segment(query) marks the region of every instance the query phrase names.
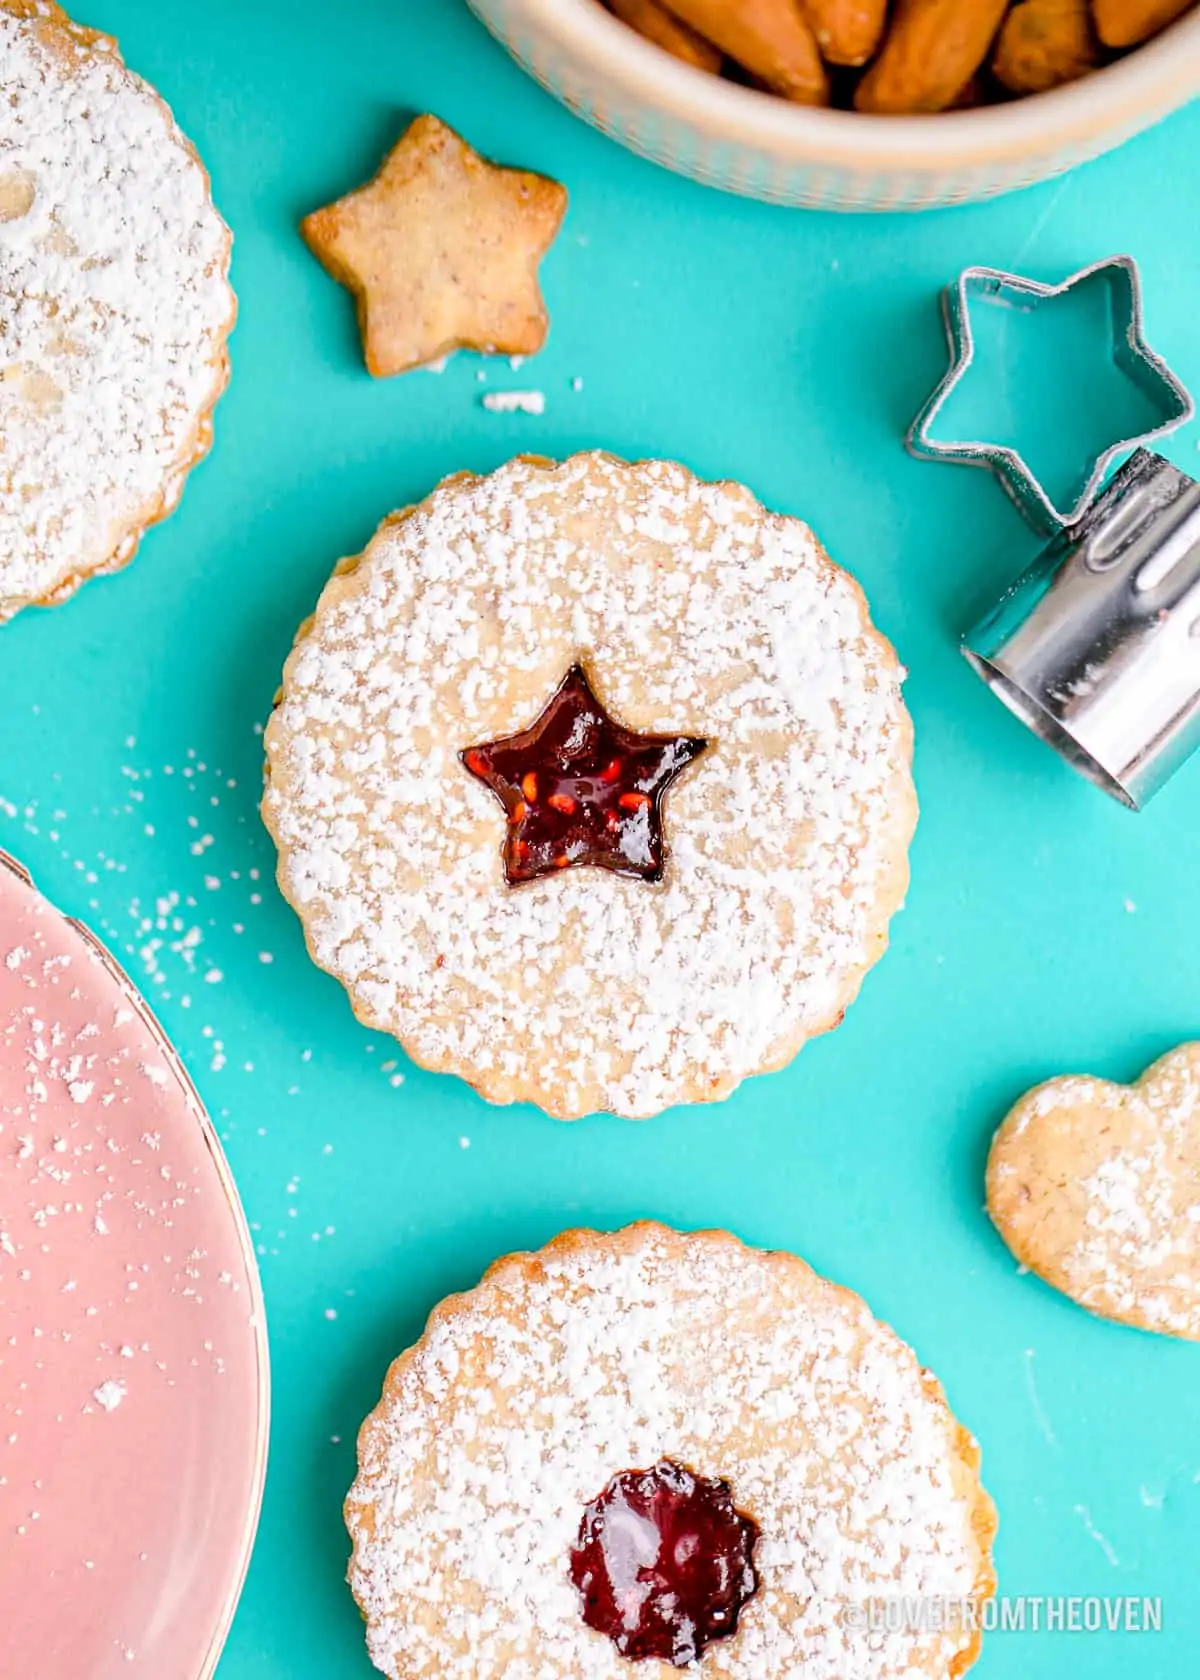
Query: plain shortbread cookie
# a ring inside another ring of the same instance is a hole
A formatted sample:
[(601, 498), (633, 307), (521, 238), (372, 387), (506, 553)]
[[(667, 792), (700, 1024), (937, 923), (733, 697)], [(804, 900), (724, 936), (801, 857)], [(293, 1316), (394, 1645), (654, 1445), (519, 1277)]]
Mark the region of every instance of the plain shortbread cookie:
[(1131, 1087), (1079, 1075), (1055, 1079), (1035, 1089), (1018, 1103), (995, 1134), (987, 1169), (987, 1205), (992, 1218), (1015, 1257), (1044, 1280), (1096, 1314), (1144, 1329), (1200, 1341), (1200, 1043), (1191, 1043), (1161, 1058)]
[(523, 355), (535, 353), (545, 341), (549, 323), (538, 280), (538, 265), (559, 229), (568, 202), (565, 188), (543, 176), (490, 163), (434, 115), (419, 115), (389, 153), (373, 181), (303, 218), (300, 232), (321, 262), (355, 296), (368, 371), (380, 378), (432, 363), (460, 348)]

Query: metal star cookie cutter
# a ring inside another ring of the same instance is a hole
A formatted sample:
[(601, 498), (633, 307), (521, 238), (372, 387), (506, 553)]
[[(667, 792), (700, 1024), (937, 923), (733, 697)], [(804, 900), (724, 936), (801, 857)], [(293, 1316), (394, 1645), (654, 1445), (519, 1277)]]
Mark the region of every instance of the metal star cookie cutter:
[(961, 645), (966, 659), (991, 690), (1032, 732), (1078, 772), (1130, 809), (1140, 810), (1200, 744), (1200, 483), (1151, 451), (1138, 450), (1073, 528), (1061, 530)]
[[(1135, 450), (1157, 440), (1193, 418), (1196, 406), (1187, 388), (1146, 342), (1140, 273), (1136, 261), (1129, 255), (1117, 255), (1088, 265), (1055, 286), (992, 267), (967, 267), (943, 294), (943, 312), (952, 359), (948, 371), (914, 421), (905, 440), (910, 453), (920, 458), (985, 466), (994, 472), (1030, 524), (1044, 536), (1076, 523), (1091, 504), (1112, 467)], [(1062, 295), (1100, 275), (1109, 275), (1113, 307), (1112, 353), (1114, 362), (1143, 393), (1162, 417), (1159, 424), (1133, 437), (1120, 437), (1094, 458), (1085, 485), (1070, 509), (1059, 509), (1020, 452), (1013, 447), (981, 441), (937, 442), (930, 431), (943, 407), (975, 361), (975, 342), (969, 317), (972, 299), (1003, 300), (1026, 312)]]

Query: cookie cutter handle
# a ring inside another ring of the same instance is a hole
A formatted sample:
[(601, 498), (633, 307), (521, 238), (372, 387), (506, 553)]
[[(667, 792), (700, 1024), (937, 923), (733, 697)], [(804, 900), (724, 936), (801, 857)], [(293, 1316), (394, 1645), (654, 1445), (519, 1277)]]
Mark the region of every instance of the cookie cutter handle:
[(1200, 484), (1156, 454), (1142, 448), (1129, 460), (1079, 522), (1051, 541), (1029, 569), (963, 641), (964, 656), (1002, 702), (1076, 770), (1131, 809), (1140, 809), (1200, 744)]

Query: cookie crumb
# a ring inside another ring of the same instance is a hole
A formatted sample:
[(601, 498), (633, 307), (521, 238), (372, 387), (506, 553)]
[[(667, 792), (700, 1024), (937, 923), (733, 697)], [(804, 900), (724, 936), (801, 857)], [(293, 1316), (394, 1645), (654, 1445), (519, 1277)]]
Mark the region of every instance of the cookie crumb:
[(482, 406), (491, 412), (504, 413), (519, 412), (536, 416), (542, 415), (545, 410), (545, 397), (543, 392), (539, 390), (490, 392), (481, 397)]

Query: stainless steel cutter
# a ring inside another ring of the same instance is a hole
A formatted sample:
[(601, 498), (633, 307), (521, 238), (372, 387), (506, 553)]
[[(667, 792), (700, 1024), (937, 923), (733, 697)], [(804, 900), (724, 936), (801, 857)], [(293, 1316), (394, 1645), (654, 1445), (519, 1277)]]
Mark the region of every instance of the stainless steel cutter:
[[(962, 642), (965, 657), (1007, 707), (1074, 768), (1130, 808), (1139, 810), (1200, 744), (1200, 483), (1143, 446), (1193, 417), (1196, 408), (1187, 389), (1144, 340), (1139, 276), (1132, 257), (1116, 257), (1083, 270), (1056, 287), (993, 269), (966, 269), (943, 299), (953, 365), (910, 429), (907, 446), (918, 456), (987, 466), (994, 470), (1036, 531), (1055, 533), (1034, 563)], [(1086, 488), (1070, 510), (1059, 510), (1017, 449), (982, 442), (937, 442), (929, 429), (974, 357), (969, 305), (973, 295), (1010, 296), (1024, 308), (1035, 307), (1104, 271), (1114, 274), (1113, 358), (1154, 404), (1161, 419), (1152, 431), (1113, 442), (1092, 462)], [(1132, 452), (1124, 467), (1101, 489), (1113, 466)]]

